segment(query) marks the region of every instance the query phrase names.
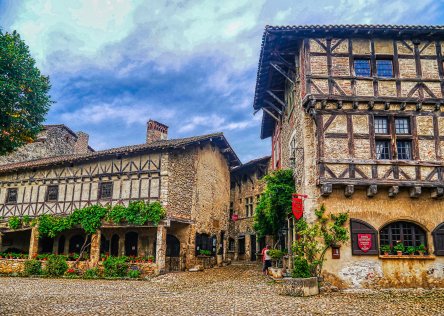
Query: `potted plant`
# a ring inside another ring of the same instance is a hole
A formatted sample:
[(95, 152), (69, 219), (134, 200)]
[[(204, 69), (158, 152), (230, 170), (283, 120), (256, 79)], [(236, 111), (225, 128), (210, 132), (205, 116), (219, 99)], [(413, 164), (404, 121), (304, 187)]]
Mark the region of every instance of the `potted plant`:
[(389, 255), (389, 254), (391, 250), (391, 249), (390, 245), (384, 245), (380, 247), (381, 250), (386, 256)]
[(100, 257), (101, 257), (101, 261), (105, 261), (107, 257), (106, 254), (101, 254)]
[(405, 247), (403, 243), (402, 242), (398, 242), (393, 248), (394, 252), (395, 250), (398, 256), (402, 256), (402, 254), (405, 250)]
[(420, 254), (419, 255), (423, 256), (427, 250), (424, 244), (420, 244), (420, 245), (416, 247), (416, 251)]
[(154, 259), (154, 257), (152, 256), (148, 256), (148, 260), (147, 258), (148, 263), (152, 263)]
[(408, 246), (405, 251), (408, 255), (413, 255), (415, 253), (416, 249), (416, 247), (412, 246)]

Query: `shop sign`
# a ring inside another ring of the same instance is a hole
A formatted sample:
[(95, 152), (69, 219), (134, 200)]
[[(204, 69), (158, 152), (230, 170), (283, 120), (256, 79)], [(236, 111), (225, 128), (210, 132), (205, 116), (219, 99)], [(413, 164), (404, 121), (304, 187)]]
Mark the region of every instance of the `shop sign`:
[(372, 235), (370, 234), (358, 234), (358, 245), (361, 250), (365, 253), (369, 251), (372, 247)]

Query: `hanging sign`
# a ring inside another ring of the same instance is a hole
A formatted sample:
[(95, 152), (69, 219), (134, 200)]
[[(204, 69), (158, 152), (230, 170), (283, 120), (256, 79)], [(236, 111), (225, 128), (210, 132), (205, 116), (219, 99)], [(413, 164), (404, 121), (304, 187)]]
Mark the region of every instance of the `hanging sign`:
[(365, 253), (369, 251), (372, 247), (372, 235), (370, 234), (358, 234), (358, 245), (361, 250)]
[(292, 194), (292, 211), (294, 216), (298, 221), (303, 215), (303, 198), (307, 198), (308, 197), (307, 195), (297, 194)]
[(238, 219), (238, 214), (233, 214), (232, 217), (232, 219), (235, 223)]

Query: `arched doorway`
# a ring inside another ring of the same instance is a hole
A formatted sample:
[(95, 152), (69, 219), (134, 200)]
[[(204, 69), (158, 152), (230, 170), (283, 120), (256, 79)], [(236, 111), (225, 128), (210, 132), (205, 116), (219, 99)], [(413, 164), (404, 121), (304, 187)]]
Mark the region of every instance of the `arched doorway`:
[(69, 253), (80, 253), (81, 248), (84, 243), (85, 240), (83, 236), (81, 235), (75, 235), (71, 237), (69, 243)]
[(100, 244), (100, 253), (102, 254), (109, 253), (110, 251), (110, 242), (102, 233)]
[(138, 248), (137, 250), (138, 242), (138, 234), (135, 232), (129, 232), (125, 234), (125, 255), (128, 256), (137, 256), (138, 254)]
[(44, 254), (49, 254), (53, 252), (53, 250), (54, 238), (46, 237), (42, 237), (39, 242), (41, 249), (41, 251), (40, 252)]
[(65, 250), (65, 236), (62, 235), (59, 239), (58, 244), (58, 254), (63, 254)]
[(168, 234), (167, 237), (166, 257), (179, 257), (180, 255), (180, 242), (178, 238), (177, 238), (173, 235)]
[(118, 256), (119, 254), (119, 236), (116, 234), (114, 234), (111, 239), (111, 256)]

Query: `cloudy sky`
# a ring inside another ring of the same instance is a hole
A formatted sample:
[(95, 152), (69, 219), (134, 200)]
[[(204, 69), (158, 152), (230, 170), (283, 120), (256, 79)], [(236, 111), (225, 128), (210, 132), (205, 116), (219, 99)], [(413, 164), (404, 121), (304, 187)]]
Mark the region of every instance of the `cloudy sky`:
[(90, 143), (96, 149), (100, 149), (144, 142), (146, 122), (150, 117), (168, 125), (170, 138), (175, 138), (223, 131), (243, 162), (269, 153), (269, 140), (261, 141), (259, 137), (261, 113), (253, 116), (252, 105), (261, 37), (265, 25), (310, 24), (443, 24), (444, 1), (430, 0), (304, 0), (270, 1), (220, 0), (207, 1), (153, 0), (0, 0), (0, 27), (5, 31), (17, 30), (29, 46), (39, 68), (51, 79), (53, 104), (47, 118), (47, 124), (64, 123), (76, 131), (82, 130), (90, 134)]

